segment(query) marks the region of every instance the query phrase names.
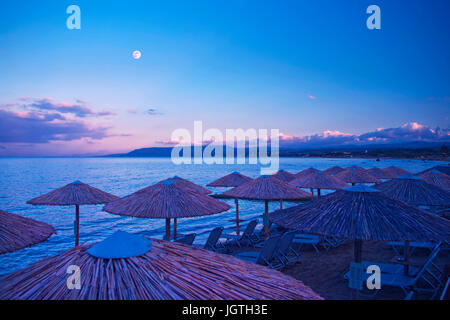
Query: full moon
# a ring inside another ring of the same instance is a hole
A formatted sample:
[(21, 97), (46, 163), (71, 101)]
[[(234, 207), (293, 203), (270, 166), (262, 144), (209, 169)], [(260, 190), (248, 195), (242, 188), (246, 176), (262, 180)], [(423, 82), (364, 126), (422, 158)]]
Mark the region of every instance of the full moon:
[(132, 54), (133, 58), (135, 59), (139, 59), (141, 56), (141, 52), (137, 50), (135, 50)]

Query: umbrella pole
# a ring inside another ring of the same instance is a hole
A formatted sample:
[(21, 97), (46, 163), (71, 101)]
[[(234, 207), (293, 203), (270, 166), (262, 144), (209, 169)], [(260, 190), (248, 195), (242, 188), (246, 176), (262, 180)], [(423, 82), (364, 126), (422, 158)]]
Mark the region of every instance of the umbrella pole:
[(235, 198), (236, 215), (236, 234), (239, 235), (240, 235), (239, 217), (239, 205), (238, 200), (239, 199)]
[(320, 188), (318, 188), (317, 191), (317, 196), (319, 199), (320, 195)]
[(166, 218), (166, 239), (169, 240), (170, 240), (170, 218)]
[(176, 240), (177, 236), (177, 218), (174, 218), (173, 231), (174, 229), (174, 240)]
[(314, 199), (313, 187), (312, 189), (311, 187), (310, 192), (311, 190), (312, 199)]
[(265, 210), (263, 218), (263, 221), (265, 233), (265, 238), (267, 239), (269, 235), (268, 217), (268, 200), (265, 200)]
[(405, 241), (404, 252), (404, 274), (407, 275), (409, 274), (409, 267), (408, 262), (409, 264), (410, 246), (410, 241)]
[(283, 201), (284, 200), (280, 199), (280, 210), (284, 209), (283, 208)]
[[(356, 239), (355, 238), (354, 245), (354, 261), (357, 263), (361, 263), (362, 261), (362, 240)], [(359, 299), (359, 291), (355, 289), (352, 296), (357, 299), (358, 297)]]
[(79, 213), (80, 215), (79, 205), (76, 205), (76, 213), (75, 230), (75, 246), (78, 246), (79, 244)]

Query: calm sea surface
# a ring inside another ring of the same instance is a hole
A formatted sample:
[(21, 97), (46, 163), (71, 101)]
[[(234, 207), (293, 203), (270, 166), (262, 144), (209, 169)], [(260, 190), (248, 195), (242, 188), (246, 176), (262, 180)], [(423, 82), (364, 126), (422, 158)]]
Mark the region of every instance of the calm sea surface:
[[(174, 165), (170, 159), (150, 158), (0, 158), (0, 209), (6, 211), (46, 222), (54, 226), (57, 232), (47, 241), (28, 248), (0, 256), (0, 274), (8, 273), (25, 267), (36, 261), (72, 247), (74, 243), (73, 222), (75, 215), (75, 207), (39, 206), (27, 205), (26, 201), (76, 180), (84, 182), (118, 196), (124, 196), (169, 177), (177, 175), (204, 186), (211, 181), (234, 171), (238, 171), (251, 177), (257, 177), (261, 171), (258, 165)], [(161, 219), (142, 219), (118, 216), (102, 211), (102, 206), (81, 206), (80, 221), (80, 243), (90, 243), (101, 240), (118, 230), (122, 230), (160, 238), (164, 235), (165, 222)], [(280, 168), (294, 173), (310, 167), (324, 169), (336, 165), (342, 166), (359, 165), (366, 168), (395, 165), (413, 172), (417, 172), (444, 162), (408, 160), (384, 160), (377, 162), (371, 159), (307, 159), (281, 158)], [(217, 226), (225, 226), (225, 232), (234, 232), (234, 224), (230, 221), (235, 215), (233, 200), (224, 200), (233, 206), (228, 212), (207, 217), (180, 219), (178, 223), (178, 232), (183, 233), (197, 232), (196, 243), (202, 244), (206, 239), (210, 230)], [(246, 220), (260, 216), (264, 208), (263, 202), (245, 201), (240, 200), (240, 216)], [(270, 203), (270, 210), (278, 209), (279, 203)], [(222, 188), (212, 189), (214, 191), (225, 191)], [(285, 205), (292, 206), (292, 202)]]

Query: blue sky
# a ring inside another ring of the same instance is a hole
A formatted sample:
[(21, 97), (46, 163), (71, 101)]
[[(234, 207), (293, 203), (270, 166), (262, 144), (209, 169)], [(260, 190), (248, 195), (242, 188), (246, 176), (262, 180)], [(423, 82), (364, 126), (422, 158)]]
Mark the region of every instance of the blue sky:
[[(178, 128), (192, 128), (193, 120), (201, 120), (207, 128), (277, 128), (286, 135), (297, 137), (309, 136), (328, 131), (357, 135), (374, 131), (378, 128), (397, 128), (407, 123), (416, 122), (431, 128), (449, 128), (450, 92), (450, 1), (225, 1), (30, 1), (25, 4), (17, 1), (3, 1), (0, 16), (0, 121), (5, 127), (19, 114), (21, 118), (14, 126), (25, 126), (32, 120), (34, 125), (0, 135), (0, 154), (72, 153), (81, 149), (91, 153), (114, 152), (155, 145), (170, 138), (171, 132)], [(66, 7), (76, 3), (81, 9), (81, 30), (67, 30), (66, 25)], [(366, 7), (376, 3), (381, 9), (381, 30), (367, 30), (366, 25)], [(35, 103), (46, 98), (63, 120), (48, 119), (49, 109)], [(89, 111), (87, 116), (74, 113), (61, 113), (60, 106), (82, 107)], [(55, 120), (59, 131), (69, 122), (71, 135), (55, 131)], [(142, 58), (136, 61), (130, 54), (136, 49), (142, 52)], [(36, 140), (30, 127), (45, 138)], [(14, 134), (24, 139), (11, 139)], [(23, 123), (23, 117), (32, 117)]]

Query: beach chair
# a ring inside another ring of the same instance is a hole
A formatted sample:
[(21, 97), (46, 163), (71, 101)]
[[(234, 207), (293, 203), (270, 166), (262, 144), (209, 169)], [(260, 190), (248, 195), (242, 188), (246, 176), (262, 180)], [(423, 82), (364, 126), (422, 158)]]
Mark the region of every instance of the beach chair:
[(405, 300), (412, 300), (413, 296), (415, 292), (414, 291), (410, 291), (406, 296), (404, 299)]
[(286, 265), (292, 263), (298, 262), (300, 260), (300, 256), (292, 247), (293, 240), (295, 236), (296, 231), (289, 231), (291, 232), (287, 232), (282, 235), (279, 244), (278, 251), (279, 259)]
[(219, 248), (223, 247), (223, 244), (220, 243), (219, 240), (221, 236), (224, 229), (223, 227), (215, 227), (210, 233), (203, 247), (204, 249), (212, 251), (216, 251)]
[[(428, 249), (432, 251), (436, 245), (436, 243), (428, 242), (410, 242), (410, 255), (414, 254), (413, 253), (417, 248), (421, 248)], [(392, 247), (393, 250), (395, 251), (397, 255), (401, 255), (401, 253), (398, 249), (400, 246), (404, 251), (405, 242), (399, 241), (390, 241), (392, 242), (388, 242), (388, 245)]]
[[(269, 237), (283, 234), (284, 233), (286, 229), (282, 230), (280, 230), (280, 227), (276, 224), (272, 222), (269, 222)], [(263, 225), (262, 227), (259, 231), (255, 233), (256, 235), (255, 240), (256, 238), (257, 242), (260, 242), (265, 240), (265, 229)]]
[(449, 290), (450, 284), (450, 277), (449, 277), (446, 282), (443, 289), (440, 297), (439, 300), (449, 300), (450, 298)]
[(196, 235), (195, 233), (191, 233), (184, 236), (175, 240), (175, 242), (180, 243), (182, 243), (188, 245), (192, 245), (195, 239)]
[(227, 240), (224, 244), (226, 246), (232, 245), (236, 245), (239, 247), (246, 243), (253, 244), (255, 240), (255, 238), (254, 231), (258, 223), (258, 220), (251, 220), (247, 225), (242, 235), (235, 235), (229, 234), (223, 235), (221, 236)]
[(300, 251), (303, 246), (306, 245), (311, 245), (315, 250), (318, 254), (320, 252), (318, 248), (318, 247), (320, 240), (318, 235), (304, 234), (296, 234), (293, 240), (293, 244), (297, 244), (298, 246), (298, 251)]
[(320, 246), (322, 246), (327, 251), (332, 248), (335, 248), (346, 242), (346, 239), (341, 239), (331, 236), (323, 236), (321, 237), (320, 238)]
[(268, 238), (265, 242), (264, 245), (260, 251), (251, 251), (239, 253), (234, 256), (238, 258), (247, 261), (252, 262), (256, 264), (265, 265), (273, 269), (281, 269), (284, 265), (277, 256), (278, 247), (281, 238), (282, 237), (278, 236)]
[[(406, 275), (402, 272), (398, 272), (400, 268), (391, 273), (383, 272), (382, 266), (380, 266), (381, 271), (381, 286), (391, 286), (400, 288), (407, 296), (410, 292), (410, 291), (419, 292), (431, 293), (431, 298), (435, 298), (434, 297), (442, 285), (442, 277), (443, 275), (440, 270), (434, 263), (434, 261), (440, 250), (441, 243), (438, 243), (433, 250), (422, 266), (411, 275)], [(363, 272), (363, 282), (365, 282), (370, 275)], [(350, 272), (348, 272), (343, 276), (350, 281)], [(372, 264), (379, 265), (383, 265), (382, 263), (370, 262)], [(402, 271), (403, 271), (402, 265), (400, 266)], [(421, 285), (427, 286), (425, 288)], [(384, 264), (385, 266), (390, 264)], [(390, 269), (384, 269), (385, 271)]]

